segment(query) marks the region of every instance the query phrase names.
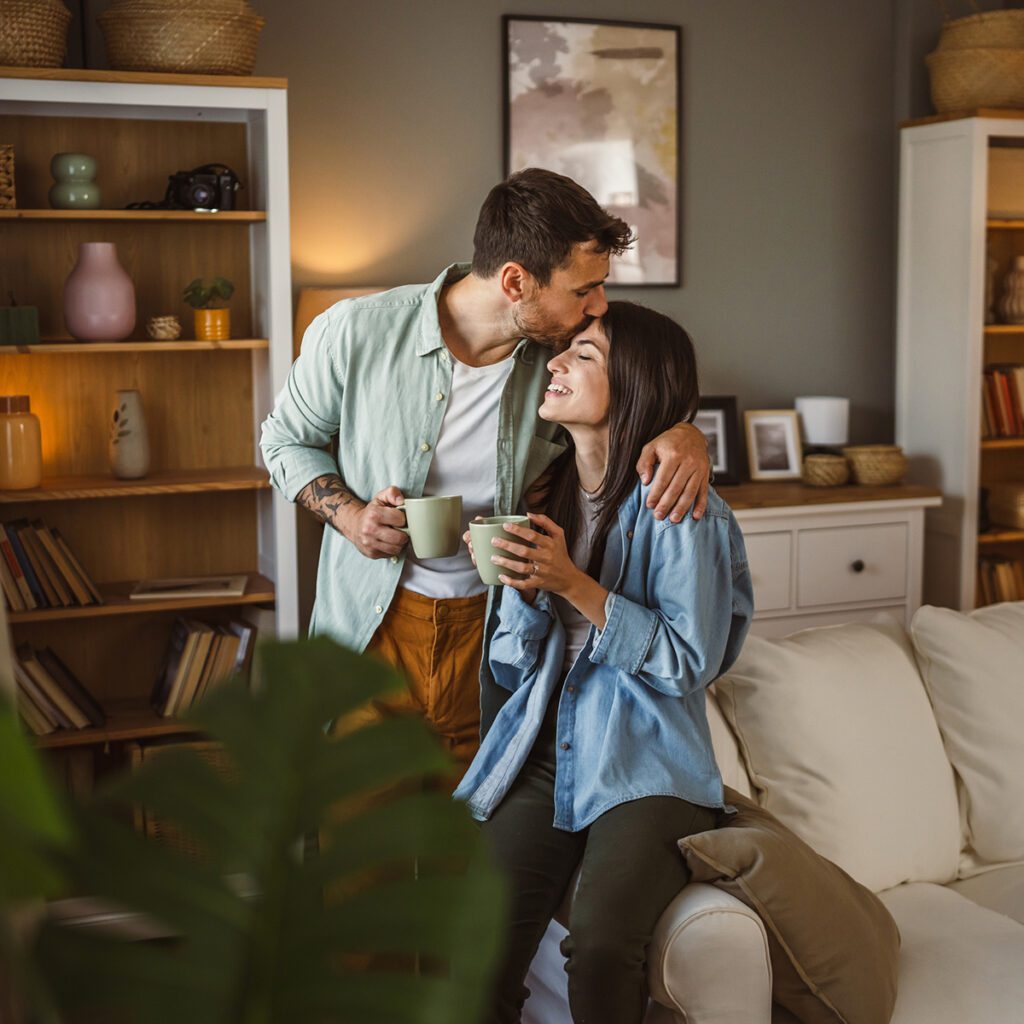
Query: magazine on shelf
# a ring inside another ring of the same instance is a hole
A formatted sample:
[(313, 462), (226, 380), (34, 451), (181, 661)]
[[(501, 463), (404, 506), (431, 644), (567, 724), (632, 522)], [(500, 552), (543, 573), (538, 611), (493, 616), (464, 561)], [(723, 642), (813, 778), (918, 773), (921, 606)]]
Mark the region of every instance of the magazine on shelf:
[(138, 582), (129, 594), (129, 600), (168, 600), (180, 598), (200, 598), (239, 597), (244, 595), (247, 585), (248, 575), (233, 575), (142, 580)]

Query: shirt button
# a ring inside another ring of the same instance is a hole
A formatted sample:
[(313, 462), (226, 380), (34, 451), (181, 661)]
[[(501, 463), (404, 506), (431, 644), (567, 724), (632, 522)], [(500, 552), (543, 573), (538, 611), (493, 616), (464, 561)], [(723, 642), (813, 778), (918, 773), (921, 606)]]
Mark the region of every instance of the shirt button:
[(632, 539), (634, 535), (633, 531), (629, 530), (631, 531), (627, 531), (627, 538)]
[(397, 564), (398, 560), (398, 556), (391, 556), (390, 560), (392, 564)]
[(421, 452), (425, 453), (429, 451), (431, 446), (428, 442), (423, 442), (420, 447)]
[(383, 612), (383, 607), (380, 605), (376, 605), (374, 609), (375, 613), (380, 614)]
[(444, 395), (442, 392), (438, 392), (435, 396), (436, 401), (442, 401), (444, 397)]
[(563, 750), (567, 750), (570, 748), (570, 744), (567, 742), (562, 742), (559, 747)]
[(567, 692), (569, 693), (573, 693), (574, 691), (574, 687), (570, 685), (570, 686), (567, 687)]

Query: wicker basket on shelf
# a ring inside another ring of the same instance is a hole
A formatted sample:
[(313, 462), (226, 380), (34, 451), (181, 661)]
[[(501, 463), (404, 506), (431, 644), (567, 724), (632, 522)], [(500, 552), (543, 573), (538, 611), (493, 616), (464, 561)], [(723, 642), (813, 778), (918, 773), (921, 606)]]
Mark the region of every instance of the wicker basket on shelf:
[(908, 461), (899, 445), (871, 445), (848, 446), (841, 449), (849, 462), (854, 483), (862, 485), (874, 486), (898, 484), (903, 478), (907, 469)]
[(0, 209), (12, 209), (16, 207), (14, 152), (14, 147), (10, 144), (0, 144)]
[(19, 67), (62, 67), (65, 58), (67, 43), (67, 31), (72, 15), (60, 0), (0, 0), (0, 66)]
[(200, 74), (250, 75), (255, 65), (258, 35), (266, 21), (251, 9), (247, 0), (116, 0), (97, 18), (104, 34), (109, 64), (116, 70), (147, 71)]
[(802, 478), (804, 483), (810, 486), (823, 487), (839, 486), (848, 482), (850, 474), (850, 468), (847, 459), (842, 456), (827, 454), (810, 454), (805, 457), (802, 468)]
[(985, 48), (1024, 49), (1024, 9), (981, 11), (976, 3), (972, 3), (976, 13), (956, 19), (948, 19), (948, 12), (941, 31), (937, 49), (943, 50)]

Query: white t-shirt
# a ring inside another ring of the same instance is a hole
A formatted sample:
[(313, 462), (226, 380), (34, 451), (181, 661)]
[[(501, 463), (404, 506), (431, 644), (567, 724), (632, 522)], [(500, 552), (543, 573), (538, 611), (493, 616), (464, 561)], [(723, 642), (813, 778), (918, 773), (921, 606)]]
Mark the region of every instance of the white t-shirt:
[[(557, 595), (552, 595), (552, 599), (566, 632), (566, 642), (563, 663), (563, 675), (568, 672), (585, 644), (593, 624), (568, 601)], [(571, 553), (573, 563), (585, 572), (589, 563), (593, 547), (598, 514), (595, 497), (580, 487), (580, 496), (582, 523)]]
[[(424, 487), (424, 495), (463, 495), (463, 523), (468, 524), (475, 516), (493, 516), (496, 487), (499, 404), (504, 386), (513, 366), (513, 358), (509, 357), (497, 363), (479, 367), (468, 366), (453, 359), (453, 374), (449, 399)], [(487, 590), (473, 564), (466, 546), (462, 544), (457, 554), (451, 557), (417, 560), (409, 547), (399, 585), (433, 599), (471, 596)]]

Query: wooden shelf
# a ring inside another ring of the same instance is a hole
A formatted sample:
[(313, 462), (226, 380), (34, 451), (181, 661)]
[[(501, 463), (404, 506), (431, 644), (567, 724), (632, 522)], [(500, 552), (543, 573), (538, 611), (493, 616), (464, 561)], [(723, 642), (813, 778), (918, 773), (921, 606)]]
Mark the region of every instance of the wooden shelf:
[(716, 491), (734, 510), (815, 505), (852, 502), (933, 499), (941, 497), (941, 491), (930, 487), (918, 485), (902, 485), (880, 486), (850, 485), (831, 487), (813, 487), (798, 481), (779, 481), (775, 482), (753, 482), (737, 485), (716, 485)]
[(226, 88), (287, 89), (287, 78), (215, 75), (198, 75), (161, 72), (135, 72), (70, 68), (0, 67), (0, 78), (28, 79), (40, 81), (67, 81), (136, 84), (168, 84), (190, 86), (214, 86)]
[(106, 603), (100, 605), (48, 608), (7, 612), (10, 625), (127, 615), (149, 614), (198, 609), (223, 608), (258, 604), (269, 605), (275, 602), (275, 589), (272, 580), (258, 574), (250, 574), (245, 594), (237, 597), (200, 597), (159, 600), (130, 600), (128, 595), (137, 582), (133, 580), (97, 585)]
[(94, 221), (211, 223), (218, 222), (252, 223), (266, 221), (266, 211), (238, 211), (200, 212), (189, 210), (168, 210), (158, 209), (128, 210), (124, 209), (102, 210), (5, 209), (0, 211), (0, 221)]
[(172, 735), (194, 734), (198, 731), (195, 726), (176, 719), (158, 716), (149, 705), (138, 701), (111, 701), (104, 703), (103, 709), (107, 719), (106, 724), (100, 728), (70, 729), (59, 729), (47, 735), (33, 737), (38, 748), (51, 749), (93, 745)]
[(155, 473), (138, 480), (122, 480), (107, 476), (81, 476), (54, 478), (44, 478), (40, 488), (14, 491), (0, 491), (0, 504), (120, 497), (268, 489), (270, 485), (267, 471), (256, 467), (240, 467)]
[(993, 218), (986, 221), (987, 229), (1010, 230), (1015, 230), (1024, 229), (1024, 219), (1009, 219)]
[(991, 324), (985, 326), (984, 330), (985, 336), (1002, 335), (1013, 335), (1024, 334), (1024, 324), (1019, 325), (1013, 324)]
[(0, 355), (80, 355), (175, 352), (264, 350), (269, 348), (269, 339), (235, 339), (224, 341), (201, 341), (185, 339), (170, 341), (130, 340), (118, 342), (97, 342), (77, 341), (69, 340), (20, 345), (0, 345)]
[(981, 441), (981, 447), (983, 451), (1002, 450), (1006, 450), (1020, 448), (1024, 448), (1024, 437), (1019, 438), (1009, 438), (989, 439)]
[(1024, 530), (1019, 530), (1007, 528), (997, 528), (978, 535), (978, 542), (979, 546), (995, 545), (1003, 543), (1009, 543), (1024, 542)]

